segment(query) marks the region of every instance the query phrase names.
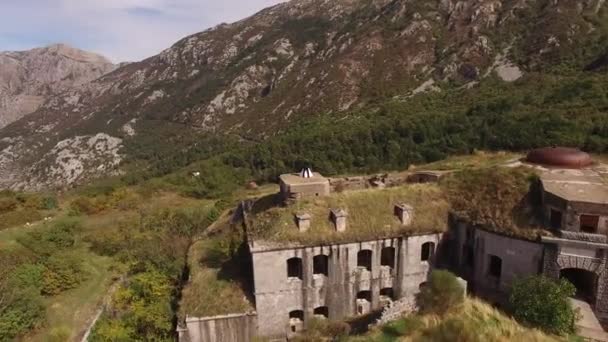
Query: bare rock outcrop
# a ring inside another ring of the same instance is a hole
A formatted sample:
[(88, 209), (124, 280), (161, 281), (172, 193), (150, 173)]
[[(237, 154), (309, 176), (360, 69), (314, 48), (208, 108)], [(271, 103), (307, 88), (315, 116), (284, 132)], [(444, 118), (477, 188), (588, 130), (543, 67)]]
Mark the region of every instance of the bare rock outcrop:
[(78, 87), (114, 70), (115, 65), (105, 58), (96, 54), (76, 49), (63, 44), (58, 44), (46, 47), (17, 52), (0, 52), (0, 128), (5, 126), (38, 109), (48, 99), (53, 96)]

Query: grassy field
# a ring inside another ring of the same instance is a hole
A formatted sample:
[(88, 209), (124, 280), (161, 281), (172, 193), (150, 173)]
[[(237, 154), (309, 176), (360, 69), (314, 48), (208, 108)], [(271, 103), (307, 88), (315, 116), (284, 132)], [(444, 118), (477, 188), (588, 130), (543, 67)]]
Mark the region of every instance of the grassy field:
[[(125, 223), (136, 222), (141, 214), (155, 212), (163, 209), (202, 206), (212, 203), (214, 201), (199, 200), (168, 192), (155, 193), (150, 196), (139, 194), (132, 189), (127, 189), (129, 200), (136, 204), (125, 207), (118, 201), (118, 205), (105, 206), (100, 212), (90, 215), (82, 214), (77, 217), (83, 228), (77, 232), (76, 245), (71, 251), (77, 259), (82, 260), (83, 280), (76, 288), (65, 291), (57, 295), (43, 297), (43, 302), (46, 309), (46, 323), (19, 339), (25, 341), (40, 342), (53, 341), (74, 341), (79, 339), (90, 325), (102, 303), (106, 299), (109, 288), (124, 272), (124, 265), (112, 258), (98, 255), (90, 250), (88, 243), (82, 239), (87, 236), (96, 234)], [(20, 238), (54, 223), (62, 217), (73, 215), (70, 203), (80, 197), (76, 194), (66, 194), (60, 200), (61, 206), (53, 212), (54, 217), (47, 222), (43, 220), (44, 216), (40, 216), (38, 221), (32, 220), (39, 217), (33, 217), (29, 225), (19, 224), (0, 230), (0, 250), (18, 253), (25, 248), (18, 242)]]
[(69, 340), (76, 340), (80, 338), (91, 322), (103, 300), (109, 287), (118, 274), (113, 269), (115, 263), (111, 258), (99, 256), (86, 250), (81, 250), (84, 270), (87, 276), (86, 280), (76, 289), (69, 290), (59, 295), (46, 298), (45, 303), (47, 307), (47, 320), (46, 329), (43, 329), (26, 339), (31, 341), (42, 342), (53, 340), (59, 341), (60, 337), (69, 336)]

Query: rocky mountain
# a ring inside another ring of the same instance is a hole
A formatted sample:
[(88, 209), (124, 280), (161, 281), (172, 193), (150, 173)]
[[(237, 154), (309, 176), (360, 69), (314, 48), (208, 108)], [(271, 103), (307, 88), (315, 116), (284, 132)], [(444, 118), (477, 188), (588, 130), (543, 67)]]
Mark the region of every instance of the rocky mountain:
[(14, 52), (0, 52), (0, 128), (19, 119), (27, 114), (34, 112), (47, 100), (53, 96), (87, 83), (113, 70), (115, 66), (107, 59), (99, 55), (77, 49), (62, 44), (58, 44), (26, 51)]
[(51, 97), (35, 112), (0, 131), (0, 187), (33, 188), (71, 185), (92, 177), (116, 173), (126, 156), (125, 147), (151, 139), (155, 132), (168, 127), (208, 134), (232, 134), (248, 139), (261, 139), (283, 131), (296, 119), (319, 113), (343, 116), (387, 98), (407, 99), (422, 92), (441, 92), (447, 89), (470, 88), (487, 78), (497, 78), (503, 82), (513, 82), (527, 75), (570, 65), (593, 68), (605, 58), (606, 47), (600, 43), (608, 36), (608, 7), (604, 0), (294, 0), (264, 10), (249, 18), (232, 24), (224, 24), (183, 39), (157, 56), (122, 67), (94, 81)]

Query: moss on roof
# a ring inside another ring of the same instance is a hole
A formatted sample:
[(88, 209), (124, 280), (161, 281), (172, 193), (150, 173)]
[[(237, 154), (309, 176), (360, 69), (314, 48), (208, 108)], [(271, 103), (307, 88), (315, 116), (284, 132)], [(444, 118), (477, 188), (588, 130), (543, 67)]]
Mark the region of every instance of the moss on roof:
[[(444, 232), (447, 228), (447, 222), (449, 206), (439, 186), (435, 184), (417, 184), (393, 188), (352, 191), (331, 194), (330, 196), (300, 201), (288, 207), (274, 206), (256, 213), (249, 223), (249, 235), (254, 241), (289, 242), (307, 245), (360, 241), (404, 235)], [(394, 214), (394, 206), (401, 203), (408, 204), (414, 208), (414, 217), (411, 225), (403, 226)], [(346, 232), (336, 232), (330, 218), (330, 209), (343, 209), (348, 212)], [(301, 213), (311, 214), (311, 228), (306, 232), (300, 232), (296, 225), (294, 216)]]
[(441, 186), (450, 203), (451, 209), (457, 216), (484, 229), (505, 235), (534, 240), (543, 235), (552, 235), (548, 231), (542, 228), (542, 221), (539, 210), (540, 200), (537, 187), (538, 183), (538, 177), (532, 169), (523, 167), (516, 168), (498, 167), (490, 167), (456, 172), (441, 180)]

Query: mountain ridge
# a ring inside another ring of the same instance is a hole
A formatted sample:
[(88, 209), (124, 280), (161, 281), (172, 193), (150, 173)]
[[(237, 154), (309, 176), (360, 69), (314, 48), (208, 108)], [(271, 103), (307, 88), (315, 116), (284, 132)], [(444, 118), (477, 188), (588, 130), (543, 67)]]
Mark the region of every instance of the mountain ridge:
[(345, 117), (385, 99), (399, 98), (405, 100), (423, 92), (441, 92), (447, 89), (472, 88), (485, 79), (496, 76), (504, 82), (514, 82), (530, 73), (545, 72), (564, 66), (581, 69), (606, 52), (599, 42), (606, 33), (606, 3), (600, 0), (554, 2), (550, 1), (496, 0), (463, 1), (453, 0), (430, 1), (410, 0), (296, 0), (274, 6), (233, 24), (223, 24), (185, 38), (159, 54), (137, 63), (132, 63), (49, 100), (36, 112), (0, 131), (0, 185), (15, 188), (65, 187), (102, 175), (118, 174), (126, 156), (125, 149), (159, 130), (178, 124), (182, 130), (209, 135), (232, 134), (256, 140), (263, 139), (289, 130), (291, 122), (318, 114)]
[(36, 111), (48, 99), (63, 92), (89, 82), (114, 69), (115, 65), (103, 56), (77, 49), (64, 44), (54, 44), (49, 46), (23, 51), (14, 51), (0, 52), (0, 128), (18, 120), (22, 117)]

